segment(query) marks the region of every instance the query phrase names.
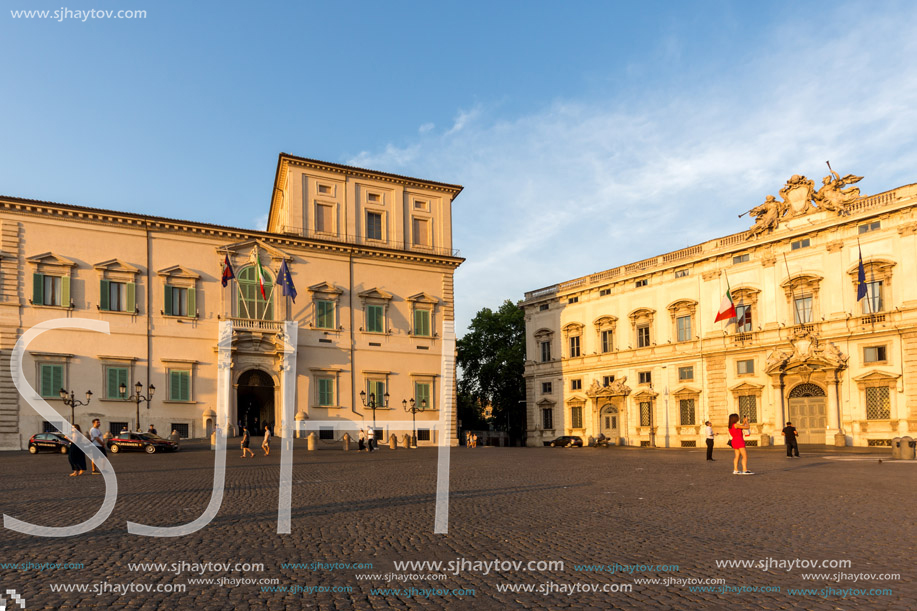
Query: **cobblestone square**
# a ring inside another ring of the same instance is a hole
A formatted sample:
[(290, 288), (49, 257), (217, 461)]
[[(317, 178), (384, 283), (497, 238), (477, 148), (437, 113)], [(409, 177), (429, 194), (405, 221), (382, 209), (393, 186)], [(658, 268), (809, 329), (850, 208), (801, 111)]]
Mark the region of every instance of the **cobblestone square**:
[[(917, 462), (892, 462), (882, 448), (840, 450), (803, 446), (801, 459), (786, 459), (782, 448), (750, 449), (751, 476), (732, 476), (731, 451), (718, 447), (715, 462), (705, 462), (703, 451), (621, 448), (458, 448), (451, 450), (451, 491), (448, 535), (433, 534), (437, 450), (381, 450), (373, 454), (326, 449), (311, 453), (297, 440), (294, 457), (291, 534), (276, 534), (280, 451), (243, 460), (230, 439), (225, 496), (216, 519), (196, 534), (177, 538), (147, 538), (127, 534), (126, 521), (165, 526), (187, 523), (201, 514), (212, 496), (213, 454), (204, 443), (190, 443), (174, 455), (110, 454), (118, 479), (118, 502), (109, 520), (91, 533), (73, 538), (36, 538), (4, 529), (0, 544), (0, 585), (24, 597), (27, 609), (412, 609), (593, 608), (726, 609), (914, 609), (916, 595), (913, 542), (917, 539)], [(0, 455), (3, 514), (52, 527), (76, 524), (95, 514), (103, 499), (102, 476), (69, 477), (66, 456), (20, 452)], [(723, 561), (754, 561), (755, 567), (722, 566)], [(443, 565), (394, 565), (403, 561), (439, 562)]]

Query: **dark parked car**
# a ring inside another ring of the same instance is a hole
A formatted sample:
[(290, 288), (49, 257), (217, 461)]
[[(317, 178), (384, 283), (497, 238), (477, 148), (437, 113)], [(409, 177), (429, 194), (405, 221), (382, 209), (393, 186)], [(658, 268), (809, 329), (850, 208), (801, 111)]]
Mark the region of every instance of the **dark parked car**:
[(553, 447), (583, 447), (583, 441), (581, 437), (577, 436), (562, 436), (550, 441), (545, 441), (543, 445)]
[(170, 440), (164, 439), (155, 434), (145, 433), (129, 433), (121, 433), (107, 442), (107, 446), (112, 453), (118, 453), (122, 451), (144, 451), (150, 455), (159, 451), (173, 451), (177, 450), (177, 444)]
[(64, 437), (61, 433), (55, 432), (34, 434), (29, 440), (28, 449), (30, 453), (35, 454), (41, 451), (47, 451), (67, 454), (71, 442)]

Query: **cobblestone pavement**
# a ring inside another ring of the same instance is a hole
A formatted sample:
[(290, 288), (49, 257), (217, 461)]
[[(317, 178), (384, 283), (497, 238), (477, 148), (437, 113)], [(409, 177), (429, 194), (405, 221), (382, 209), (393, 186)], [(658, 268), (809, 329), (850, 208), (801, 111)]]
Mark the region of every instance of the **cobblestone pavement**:
[[(200, 514), (210, 499), (213, 455), (204, 444), (191, 444), (175, 455), (122, 454), (110, 457), (118, 475), (119, 498), (113, 515), (97, 530), (77, 538), (34, 538), (3, 529), (0, 539), (0, 591), (17, 590), (28, 608), (211, 609), (528, 609), (915, 609), (916, 594), (914, 560), (917, 531), (917, 463), (879, 462), (880, 448), (848, 452), (804, 447), (802, 459), (786, 459), (781, 448), (749, 450), (753, 476), (733, 476), (729, 449), (717, 449), (717, 462), (705, 462), (702, 450), (487, 448), (452, 450), (449, 535), (433, 535), (436, 450), (381, 450), (373, 454), (327, 450), (309, 453), (296, 442), (291, 535), (276, 534), (280, 452), (245, 460), (229, 451), (225, 499), (216, 520), (196, 534), (172, 539), (129, 536), (126, 521), (166, 526), (187, 523)], [(98, 509), (105, 489), (101, 475), (70, 478), (66, 456), (19, 453), (0, 454), (1, 512), (39, 525), (62, 526), (84, 521)], [(733, 568), (718, 566), (717, 560), (850, 562), (842, 568)], [(456, 570), (394, 567), (402, 561), (467, 561)], [(10, 563), (82, 563), (82, 568), (12, 568)], [(129, 583), (180, 592), (117, 593)], [(207, 563), (263, 563), (259, 567), (190, 567)], [(59, 585), (85, 584), (88, 592), (53, 592)], [(852, 578), (864, 574), (900, 574), (900, 579)], [(519, 569), (473, 563), (521, 561)], [(529, 561), (563, 561), (563, 566), (525, 566)], [(176, 566), (136, 568), (130, 563), (163, 563)], [(806, 581), (807, 573), (835, 574)], [(889, 594), (867, 593), (872, 589), (889, 589)], [(509, 586), (535, 591), (506, 591)]]

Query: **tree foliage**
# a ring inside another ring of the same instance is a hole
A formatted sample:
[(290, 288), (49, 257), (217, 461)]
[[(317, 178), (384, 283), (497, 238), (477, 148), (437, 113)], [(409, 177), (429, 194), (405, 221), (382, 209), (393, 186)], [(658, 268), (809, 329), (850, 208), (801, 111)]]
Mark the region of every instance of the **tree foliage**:
[[(485, 307), (475, 315), (466, 334), (457, 341), (457, 364), (460, 369), (459, 392), (465, 396), (458, 401), (465, 404), (467, 412), (469, 402), (482, 408), (490, 404), (493, 411), (492, 422), (497, 429), (508, 431), (512, 437), (521, 437), (524, 431), (525, 413), (524, 361), (525, 357), (525, 328), (524, 311), (507, 299), (496, 312)], [(468, 427), (463, 418), (463, 425)]]

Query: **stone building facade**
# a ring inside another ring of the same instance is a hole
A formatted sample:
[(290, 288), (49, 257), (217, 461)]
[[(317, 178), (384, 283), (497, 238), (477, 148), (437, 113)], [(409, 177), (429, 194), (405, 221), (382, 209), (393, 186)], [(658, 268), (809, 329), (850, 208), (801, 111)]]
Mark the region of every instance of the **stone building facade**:
[[(813, 181), (794, 175), (776, 196), (750, 211), (757, 220), (750, 230), (525, 293), (527, 358), (526, 371), (528, 445), (536, 446), (561, 435), (604, 436), (618, 443), (637, 446), (703, 447), (703, 423), (709, 419), (723, 441), (729, 413), (750, 416), (753, 444), (782, 443), (781, 427), (789, 419), (799, 430), (801, 443), (837, 445), (887, 445), (894, 436), (917, 433), (917, 248), (917, 184), (866, 197), (850, 186), (861, 178), (831, 173), (816, 192)], [(728, 287), (738, 316), (714, 322)], [(861, 251), (864, 278), (859, 277)]]
[[(73, 391), (79, 400), (88, 389), (94, 393), (90, 405), (75, 408), (75, 420), (85, 428), (97, 416), (104, 430), (155, 426), (160, 433), (176, 430), (186, 437), (208, 436), (215, 423), (218, 325), (231, 319), (233, 330), (229, 421), (235, 430), (240, 423), (260, 431), (266, 423), (283, 436), (279, 398), (285, 375), (294, 375), (296, 419), (369, 423), (375, 419), (381, 440), (414, 432), (385, 422), (412, 420), (401, 404), (412, 399), (426, 409), (416, 414), (419, 444), (436, 444), (441, 433), (430, 425), (454, 396), (453, 354), (443, 352), (444, 337), (454, 326), (453, 272), (462, 261), (452, 243), (451, 209), (462, 187), (280, 154), (265, 232), (9, 197), (0, 200), (0, 449), (19, 449), (47, 425), (14, 388), (9, 358), (19, 336), (39, 323), (57, 318), (101, 320), (109, 324), (110, 335), (78, 330), (47, 331), (29, 345), (23, 368), (27, 380), (53, 408), (70, 420), (70, 411), (58, 396), (60, 388)], [(282, 372), (283, 320), (298, 325), (295, 372)], [(285, 261), (298, 294), (295, 301), (277, 286), (277, 274)], [(135, 402), (128, 398), (139, 381), (145, 394), (155, 386), (152, 402), (142, 404), (138, 423)], [(222, 286), (223, 262), (228, 258), (237, 278)], [(266, 270), (265, 299), (260, 292), (255, 260)], [(326, 429), (318, 437), (329, 443), (345, 431)], [(454, 418), (442, 433), (454, 444)], [(363, 406), (375, 395), (378, 409)]]

